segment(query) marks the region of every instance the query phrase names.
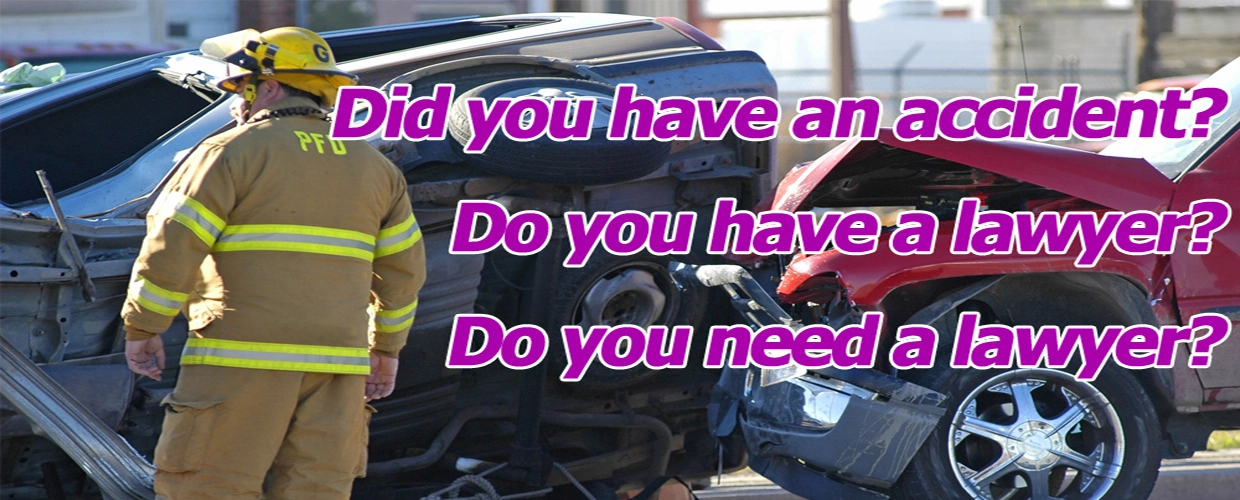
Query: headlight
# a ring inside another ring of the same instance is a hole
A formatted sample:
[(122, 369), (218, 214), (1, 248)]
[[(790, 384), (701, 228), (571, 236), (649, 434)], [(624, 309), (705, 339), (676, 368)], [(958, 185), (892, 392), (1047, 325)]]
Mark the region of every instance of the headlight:
[(773, 369), (762, 369), (760, 382), (761, 387), (765, 387), (783, 382), (796, 377), (807, 374), (807, 369), (795, 364), (791, 364), (784, 367)]
[(796, 423), (801, 426), (827, 430), (832, 428), (837, 424), (853, 398), (871, 399), (876, 393), (833, 379), (822, 379), (815, 377), (801, 377), (788, 380), (790, 395), (799, 392), (800, 396), (799, 401), (793, 399), (789, 402), (800, 406), (801, 421)]

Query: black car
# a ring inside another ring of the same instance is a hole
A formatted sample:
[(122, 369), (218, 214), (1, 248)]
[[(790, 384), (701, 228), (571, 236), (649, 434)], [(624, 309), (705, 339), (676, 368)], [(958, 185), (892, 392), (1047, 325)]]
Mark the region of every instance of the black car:
[[(371, 141), (404, 171), (428, 250), (428, 277), (394, 395), (378, 402), (370, 437), (370, 475), (356, 486), (361, 497), (427, 495), (462, 475), (509, 463), (486, 478), (506, 493), (569, 485), (569, 475), (597, 492), (636, 488), (665, 473), (697, 478), (744, 465), (745, 457), (722, 454), (704, 415), (718, 373), (699, 368), (669, 371), (592, 369), (580, 383), (562, 383), (556, 378), (564, 362), (555, 344), (543, 370), (516, 372), (500, 366), (461, 371), (443, 366), (453, 317), (464, 312), (493, 314), (508, 324), (533, 323), (547, 326), (634, 323), (677, 325), (706, 324), (729, 308), (712, 306), (706, 291), (678, 289), (667, 270), (667, 257), (644, 254), (616, 256), (598, 254), (583, 268), (564, 268), (562, 236), (537, 255), (451, 255), (447, 250), (457, 204), (461, 200), (493, 200), (513, 211), (533, 209), (545, 212), (559, 225), (568, 210), (708, 211), (716, 197), (729, 196), (751, 204), (773, 184), (772, 145), (729, 138), (719, 141), (595, 141), (533, 155), (525, 149), (547, 145), (516, 143), (471, 156), (451, 137), (437, 141)], [(190, 50), (139, 59), (45, 87), (0, 96), (0, 334), (3, 338), (0, 482), (5, 498), (150, 497), (150, 458), (164, 415), (157, 403), (173, 388), (187, 323), (179, 318), (164, 336), (170, 358), (162, 382), (135, 378), (123, 361), (123, 333), (118, 315), (155, 195), (198, 141), (232, 126), (228, 101), (211, 83), (225, 74), (223, 66)], [(441, 83), (454, 83), (457, 93), (487, 98), (516, 90), (591, 91), (605, 95), (619, 83), (634, 83), (645, 96), (730, 97), (775, 96), (775, 82), (762, 59), (752, 52), (726, 50), (681, 20), (601, 14), (553, 14), (445, 20), (325, 33), (343, 67), (372, 87), (411, 84), (414, 100)], [(65, 219), (59, 222), (35, 171), (45, 170)], [(711, 256), (697, 251), (679, 259), (707, 263)], [(623, 156), (607, 148), (629, 148)]]

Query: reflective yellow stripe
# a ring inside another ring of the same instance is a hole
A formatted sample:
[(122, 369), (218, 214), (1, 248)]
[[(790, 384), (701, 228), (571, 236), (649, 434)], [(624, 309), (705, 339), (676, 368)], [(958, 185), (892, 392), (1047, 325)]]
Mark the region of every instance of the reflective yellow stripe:
[(159, 314), (166, 316), (176, 316), (181, 310), (166, 307), (153, 302), (146, 298), (139, 295), (136, 300), (138, 304), (139, 304), (145, 308)]
[(187, 346), (219, 348), (243, 351), (315, 355), (364, 358), (369, 364), (369, 356), (367, 348), (358, 348), (279, 343), (244, 341), (204, 338), (194, 338), (187, 339)]
[(412, 213), (405, 221), (395, 226), (383, 229), (379, 232), (375, 257), (377, 258), (397, 253), (413, 246), (422, 236), (421, 229)]
[(139, 280), (142, 284), (142, 290), (149, 291), (159, 297), (178, 302), (183, 302), (188, 298), (188, 294), (169, 291), (147, 280), (143, 277), (139, 276)]
[(411, 214), (406, 219), (397, 225), (386, 228), (380, 230), (378, 237), (380, 240), (389, 238), (405, 232), (417, 223), (415, 217)]
[(370, 366), (362, 366), (340, 365), (325, 363), (293, 362), (265, 361), (247, 360), (224, 356), (194, 355), (184, 355), (181, 359), (182, 365), (209, 365), (240, 368), (323, 373), (358, 375), (370, 375)]
[(377, 332), (386, 333), (395, 333), (410, 327), (414, 321), (418, 302), (416, 299), (409, 306), (394, 310), (378, 310), (375, 316), (375, 328)]
[(169, 218), (174, 221), (178, 222), (190, 230), (209, 246), (215, 244), (215, 235), (210, 232), (191, 218), (179, 212), (174, 212)]
[(160, 214), (183, 225), (192, 231), (209, 246), (213, 245), (226, 226), (226, 222), (199, 202), (179, 192), (168, 192), (165, 207), (160, 210)]
[(412, 303), (402, 308), (393, 310), (381, 309), (377, 312), (377, 316), (387, 318), (397, 318), (414, 312), (418, 304), (418, 300), (414, 300)]
[(375, 237), (361, 232), (315, 226), (272, 224), (254, 224), (252, 225), (234, 225), (226, 227), (212, 250), (216, 252), (245, 251), (283, 251), (313, 253), (357, 258), (371, 262), (374, 257)]
[(332, 347), (198, 338), (191, 338), (187, 340), (181, 360), (181, 364), (201, 364), (232, 367), (288, 371), (299, 371), (327, 373), (368, 375), (370, 370), (368, 349), (362, 348)]
[(138, 276), (131, 286), (130, 293), (140, 305), (149, 310), (165, 316), (174, 316), (179, 313), (188, 295), (167, 290), (147, 280), (143, 276)]

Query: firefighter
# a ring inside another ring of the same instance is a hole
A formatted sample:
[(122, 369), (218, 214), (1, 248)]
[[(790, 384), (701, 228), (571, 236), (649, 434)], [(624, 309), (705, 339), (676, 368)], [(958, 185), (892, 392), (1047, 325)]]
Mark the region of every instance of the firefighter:
[(326, 108), (333, 107), (338, 87), (355, 83), (356, 77), (339, 69), (326, 42), (312, 31), (291, 27), (265, 31), (246, 30), (204, 41), (201, 53), (228, 63), (230, 74), (217, 85), (241, 96), (238, 127), (202, 141), (171, 178), (148, 215), (148, 233), (138, 256), (123, 309), (128, 363), (134, 372), (160, 380), (165, 358), (161, 334), (181, 311), (188, 319), (190, 333), (181, 356), (181, 371), (174, 391), (162, 401), (167, 415), (155, 453), (155, 490), (160, 499), (255, 498), (288, 499), (348, 499), (354, 478), (364, 476), (371, 401), (392, 394), (400, 353), (412, 324), (425, 274), (425, 250), (401, 172), (365, 141), (330, 141)]

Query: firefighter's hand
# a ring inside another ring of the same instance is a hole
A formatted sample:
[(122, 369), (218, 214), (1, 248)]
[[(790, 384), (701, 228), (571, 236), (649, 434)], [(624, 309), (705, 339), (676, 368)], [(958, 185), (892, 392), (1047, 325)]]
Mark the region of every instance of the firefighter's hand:
[(398, 359), (371, 352), (370, 355), (371, 373), (366, 379), (366, 402), (371, 401), (389, 396), (393, 392), (399, 363)]
[(165, 366), (165, 355), (164, 346), (160, 337), (157, 335), (145, 340), (126, 341), (126, 358), (130, 369), (137, 374), (147, 376), (155, 380), (161, 380), (161, 373)]

